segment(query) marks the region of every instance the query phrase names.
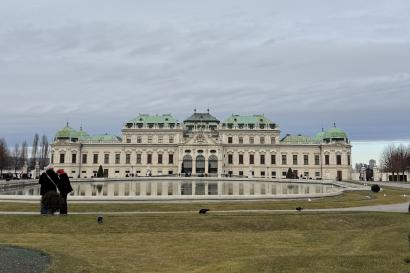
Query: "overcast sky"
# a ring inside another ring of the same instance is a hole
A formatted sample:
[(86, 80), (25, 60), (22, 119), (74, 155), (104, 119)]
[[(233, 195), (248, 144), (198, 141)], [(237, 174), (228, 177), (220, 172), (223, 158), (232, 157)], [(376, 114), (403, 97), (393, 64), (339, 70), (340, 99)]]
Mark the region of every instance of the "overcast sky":
[(2, 0), (0, 6), (0, 137), (5, 137), (10, 144), (25, 139), (31, 141), (34, 132), (47, 133), (50, 137), (68, 121), (75, 129), (81, 125), (90, 133), (120, 133), (122, 123), (141, 113), (171, 113), (181, 121), (190, 115), (195, 107), (204, 112), (208, 106), (215, 116), (222, 119), (233, 113), (242, 114), (262, 113), (281, 126), (282, 133), (299, 133), (313, 135), (336, 122), (337, 126), (345, 129), (352, 140), (386, 140), (410, 138), (410, 1), (406, 0), (348, 0), (340, 1), (318, 0), (302, 1), (290, 0), (278, 1), (272, 0), (242, 1), (238, 0), (174, 1), (159, 0), (83, 1), (36, 1)]

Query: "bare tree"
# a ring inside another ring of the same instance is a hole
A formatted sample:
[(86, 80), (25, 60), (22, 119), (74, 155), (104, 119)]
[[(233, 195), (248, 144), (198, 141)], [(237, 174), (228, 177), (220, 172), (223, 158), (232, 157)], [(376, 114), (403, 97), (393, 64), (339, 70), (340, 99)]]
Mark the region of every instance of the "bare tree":
[(10, 164), (10, 155), (7, 144), (4, 138), (1, 138), (0, 141), (0, 177), (4, 176), (3, 175), (3, 170), (8, 169), (8, 168)]
[(31, 170), (35, 169), (37, 159), (38, 155), (38, 152), (39, 136), (37, 132), (34, 136), (33, 142), (32, 149), (31, 153), (30, 166), (29, 166)]
[(406, 170), (407, 172), (410, 168), (410, 146), (407, 147), (403, 145), (396, 146), (394, 145), (390, 145), (386, 147), (382, 154), (380, 162), (381, 162), (381, 166), (383, 171), (388, 173), (392, 173), (392, 181), (398, 181), (404, 179)]
[(43, 169), (49, 162), (48, 154), (49, 152), (49, 145), (48, 140), (46, 135), (43, 135), (42, 138), (40, 145), (41, 146), (40, 151), (40, 159), (39, 161), (40, 169)]
[[(28, 145), (26, 141), (24, 141), (21, 146), (20, 157), (20, 164), (21, 168), (25, 166), (27, 162), (28, 156)], [(27, 168), (26, 170), (22, 170), (27, 172)]]
[(12, 163), (14, 170), (15, 175), (17, 178), (17, 169), (18, 171), (21, 167), (21, 152), (20, 145), (16, 143), (12, 152), (12, 156), (11, 154), (12, 159)]

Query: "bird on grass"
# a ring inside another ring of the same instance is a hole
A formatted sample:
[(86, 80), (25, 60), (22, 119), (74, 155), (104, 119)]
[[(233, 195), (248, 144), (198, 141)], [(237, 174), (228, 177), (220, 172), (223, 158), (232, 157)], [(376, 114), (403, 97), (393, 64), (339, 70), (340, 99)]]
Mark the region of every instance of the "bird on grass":
[(304, 207), (296, 207), (296, 211), (301, 212), (302, 212), (303, 208)]

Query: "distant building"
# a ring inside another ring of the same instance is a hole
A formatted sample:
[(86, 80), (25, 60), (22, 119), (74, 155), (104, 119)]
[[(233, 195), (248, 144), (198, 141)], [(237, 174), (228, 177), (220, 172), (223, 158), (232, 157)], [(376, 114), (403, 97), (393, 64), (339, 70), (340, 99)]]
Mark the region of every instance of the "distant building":
[(372, 159), (370, 160), (369, 161), (369, 168), (373, 170), (376, 166), (376, 160)]
[(273, 178), (284, 178), (290, 167), (297, 177), (309, 179), (351, 179), (351, 146), (346, 133), (335, 126), (312, 137), (301, 135), (287, 135), (281, 138), (279, 126), (263, 115), (232, 115), (221, 122), (209, 113), (199, 113), (195, 112), (180, 124), (171, 114), (157, 115), (148, 115), (142, 114), (124, 124), (121, 137), (109, 134), (91, 136), (81, 129), (77, 131), (67, 125), (56, 133), (52, 147), (52, 163), (57, 168), (63, 168), (73, 177), (94, 177), (101, 164), (105, 177), (127, 177), (153, 175), (169, 175), (230, 176), (247, 176)]

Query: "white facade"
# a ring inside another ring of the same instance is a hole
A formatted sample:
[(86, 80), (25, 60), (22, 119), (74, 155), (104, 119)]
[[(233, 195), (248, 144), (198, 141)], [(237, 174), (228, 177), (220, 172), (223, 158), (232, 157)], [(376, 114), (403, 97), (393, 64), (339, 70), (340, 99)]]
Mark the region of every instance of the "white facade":
[(333, 128), (319, 134), (314, 139), (300, 135), (294, 136), (288, 135), (281, 139), (279, 127), (263, 116), (259, 115), (249, 116), (231, 116), (222, 123), (208, 113), (195, 113), (181, 124), (170, 115), (154, 116), (142, 115), (124, 124), (121, 137), (109, 135), (90, 136), (83, 131), (77, 131), (67, 126), (58, 132), (52, 145), (52, 164), (57, 168), (62, 168), (73, 177), (89, 178), (96, 175), (100, 165), (108, 177), (152, 176), (165, 175), (236, 176), (247, 176), (273, 178), (284, 178), (290, 167), (298, 177), (306, 179), (351, 179), (351, 145), (341, 129)]

